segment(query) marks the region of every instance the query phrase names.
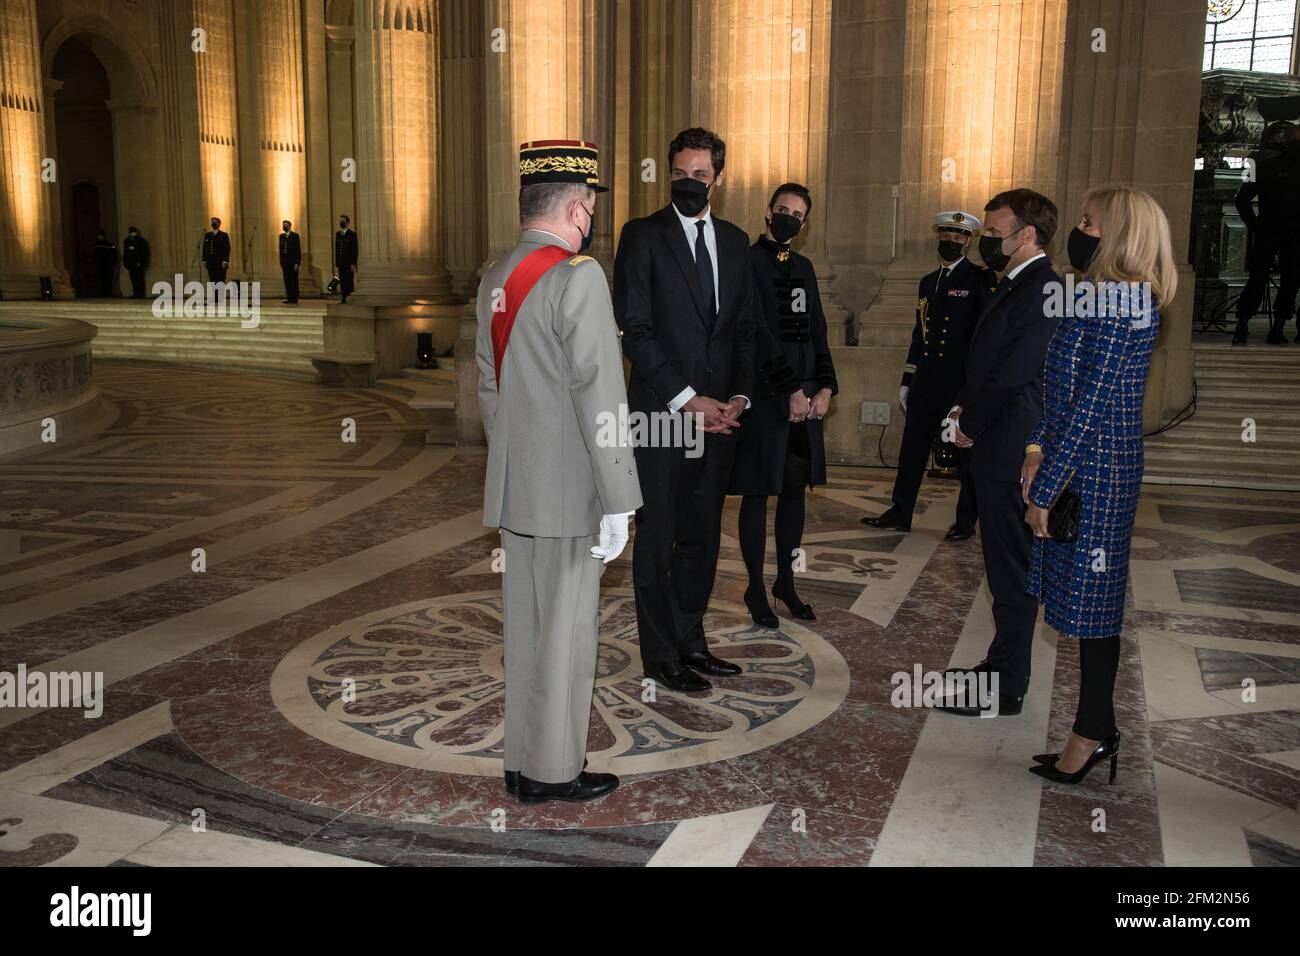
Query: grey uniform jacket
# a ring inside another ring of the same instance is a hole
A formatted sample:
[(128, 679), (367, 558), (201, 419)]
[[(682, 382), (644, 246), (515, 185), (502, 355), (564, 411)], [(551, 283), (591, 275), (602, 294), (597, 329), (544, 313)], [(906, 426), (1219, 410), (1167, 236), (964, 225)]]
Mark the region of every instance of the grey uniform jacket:
[(522, 258), (541, 246), (557, 244), (548, 234), (527, 229), (512, 252), (487, 268), (478, 290), (476, 355), (480, 374), (478, 397), (489, 449), (484, 495), (484, 524), (526, 535), (549, 537), (582, 537), (598, 532), (601, 515), (632, 512), (643, 504), (632, 449), (608, 439), (622, 437), (619, 429), (608, 426), (626, 414), (627, 401), (620, 344), (606, 277), (597, 260), (574, 254), (552, 266), (539, 280), (521, 305), (509, 339), (498, 388), (492, 340), (494, 305), (500, 309), (507, 279)]

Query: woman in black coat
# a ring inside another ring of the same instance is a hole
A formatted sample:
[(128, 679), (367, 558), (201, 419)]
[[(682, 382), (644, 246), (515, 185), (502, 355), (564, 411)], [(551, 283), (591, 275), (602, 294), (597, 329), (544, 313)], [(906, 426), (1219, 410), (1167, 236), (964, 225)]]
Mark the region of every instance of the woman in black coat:
[(766, 598), (763, 575), (766, 539), (767, 497), (777, 495), (775, 538), (778, 557), (773, 596), (783, 601), (796, 618), (815, 620), (812, 608), (798, 598), (794, 585), (794, 558), (802, 537), (805, 513), (805, 487), (826, 483), (826, 465), (821, 424), (837, 386), (815, 274), (811, 262), (788, 246), (806, 222), (813, 201), (806, 187), (789, 182), (775, 190), (766, 212), (767, 230), (751, 248), (750, 263), (763, 316), (756, 330), (756, 399), (740, 429), (729, 493), (743, 495), (739, 519), (739, 541), (750, 581), (744, 599), (756, 624), (774, 628), (780, 625)]

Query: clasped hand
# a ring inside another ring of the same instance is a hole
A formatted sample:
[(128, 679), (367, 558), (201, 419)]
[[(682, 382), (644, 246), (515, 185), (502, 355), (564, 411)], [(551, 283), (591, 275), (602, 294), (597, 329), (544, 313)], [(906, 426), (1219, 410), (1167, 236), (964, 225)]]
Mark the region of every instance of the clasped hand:
[(739, 427), (739, 419), (744, 409), (744, 402), (739, 400), (723, 403), (709, 397), (697, 394), (686, 402), (681, 410), (689, 414), (699, 414), (702, 418), (704, 432), (729, 435), (733, 429)]

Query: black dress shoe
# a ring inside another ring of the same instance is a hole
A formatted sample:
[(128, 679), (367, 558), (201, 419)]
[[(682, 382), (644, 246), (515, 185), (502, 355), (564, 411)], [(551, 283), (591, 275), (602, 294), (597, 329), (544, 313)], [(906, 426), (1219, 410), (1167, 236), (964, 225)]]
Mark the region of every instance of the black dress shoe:
[(963, 529), (954, 523), (945, 535), (943, 540), (946, 542), (958, 542), (967, 540), (973, 537), (975, 532), (973, 528), (969, 529)]
[(693, 670), (679, 662), (671, 662), (662, 664), (645, 664), (644, 675), (669, 689), (684, 693), (699, 693), (711, 690), (712, 684)]
[(515, 795), (519, 794), (521, 773), (518, 771), (506, 771), (504, 774), (505, 787), (508, 794)]
[(557, 784), (545, 783), (522, 777), (519, 798), (521, 802), (528, 804), (538, 804), (553, 800), (569, 802), (581, 802), (596, 799), (613, 791), (620, 784), (618, 779), (614, 774), (584, 772), (572, 781)]
[(710, 652), (706, 651), (697, 655), (683, 655), (681, 662), (693, 671), (719, 677), (735, 676), (741, 673), (741, 667), (726, 660), (717, 657)]
[(1021, 713), (1023, 705), (1024, 695), (1017, 696), (999, 696), (997, 712), (981, 707), (977, 702), (972, 704), (963, 699), (951, 698), (936, 706), (937, 710), (962, 716), (982, 717), (987, 716), (1015, 716)]
[(875, 528), (895, 530), (903, 532), (910, 532), (911, 528), (910, 521), (902, 522), (897, 519), (892, 508), (878, 516), (860, 518), (861, 523)]
[(746, 590), (744, 600), (747, 608), (755, 625), (772, 629), (780, 628), (779, 621), (768, 604), (760, 586), (756, 593), (751, 587)]

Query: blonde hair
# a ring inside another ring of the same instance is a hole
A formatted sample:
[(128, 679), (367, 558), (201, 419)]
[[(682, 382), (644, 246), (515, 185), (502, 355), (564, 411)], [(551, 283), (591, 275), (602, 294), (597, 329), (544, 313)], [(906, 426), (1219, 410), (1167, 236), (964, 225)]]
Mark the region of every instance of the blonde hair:
[(1162, 209), (1148, 193), (1124, 185), (1090, 189), (1083, 197), (1084, 211), (1101, 232), (1100, 242), (1093, 258), (1085, 272), (1087, 277), (1095, 282), (1149, 282), (1154, 302), (1163, 309), (1173, 300), (1178, 283), (1168, 220)]

